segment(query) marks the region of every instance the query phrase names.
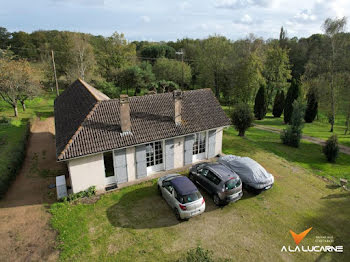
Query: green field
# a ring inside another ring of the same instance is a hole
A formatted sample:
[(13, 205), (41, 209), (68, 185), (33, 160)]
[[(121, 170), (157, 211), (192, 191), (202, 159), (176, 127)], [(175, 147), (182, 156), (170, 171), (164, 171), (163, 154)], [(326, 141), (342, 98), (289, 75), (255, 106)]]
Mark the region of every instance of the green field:
[[(327, 140), (331, 135), (330, 129), (330, 125), (325, 117), (321, 116), (319, 120), (316, 120), (312, 123), (305, 123), (303, 130), (303, 134), (306, 135)], [(334, 132), (338, 137), (339, 143), (350, 147), (350, 133), (344, 136), (345, 128), (345, 118), (339, 115), (334, 126)], [(274, 118), (270, 112), (265, 119), (261, 120), (255, 120), (254, 123), (256, 124), (268, 126), (282, 129), (287, 126), (283, 123), (283, 116), (280, 118)]]
[[(72, 204), (58, 203), (51, 206), (53, 228), (58, 231), (60, 257), (61, 261), (175, 261), (185, 255), (187, 250), (200, 246), (211, 251), (216, 259), (227, 259), (231, 261), (350, 261), (350, 220), (350, 193), (320, 178), (317, 174), (340, 177), (345, 173), (349, 176), (349, 156), (341, 155), (337, 165), (327, 164), (320, 152), (320, 146), (303, 142), (300, 149), (289, 148), (280, 144), (278, 134), (252, 129), (247, 134), (247, 138), (240, 138), (232, 128), (224, 132), (223, 145), (223, 152), (253, 157), (275, 176), (275, 184), (273, 188), (257, 196), (245, 192), (242, 200), (222, 208), (215, 207), (210, 197), (203, 192), (207, 206), (205, 213), (186, 222), (179, 223), (166, 203), (157, 193), (155, 181), (147, 182), (104, 195), (94, 204)], [(315, 245), (316, 236), (333, 236), (334, 245), (344, 245), (344, 254), (329, 253), (325, 254), (311, 253), (286, 253), (280, 251), (283, 245), (295, 246), (289, 230), (299, 233), (310, 227), (314, 228), (303, 241), (303, 245)]]
[(2, 100), (0, 100), (0, 120), (4, 117), (9, 120), (9, 123), (1, 123), (0, 126), (0, 195), (4, 193), (6, 190), (10, 181), (14, 179), (14, 176), (21, 166), (24, 155), (24, 145), (29, 134), (28, 122), (35, 117), (39, 117), (42, 119), (48, 117), (53, 116), (53, 107), (54, 95), (50, 94), (46, 94), (42, 97), (26, 102), (27, 108), (26, 112), (23, 112), (19, 104), (19, 117), (13, 117), (13, 108)]

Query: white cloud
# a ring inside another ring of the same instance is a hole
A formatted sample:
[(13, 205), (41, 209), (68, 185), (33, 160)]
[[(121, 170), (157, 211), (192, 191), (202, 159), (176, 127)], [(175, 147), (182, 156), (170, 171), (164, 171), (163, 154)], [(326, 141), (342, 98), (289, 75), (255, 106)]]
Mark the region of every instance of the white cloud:
[(246, 14), (241, 18), (241, 22), (244, 23), (248, 24), (252, 23), (253, 19), (247, 14)]
[(297, 13), (294, 17), (295, 20), (303, 22), (315, 21), (317, 17), (315, 16), (317, 15), (312, 14), (310, 10), (305, 10), (307, 9), (303, 10)]
[(253, 6), (264, 7), (271, 7), (275, 5), (278, 1), (272, 0), (215, 0), (215, 1), (214, 5), (219, 8), (236, 9), (240, 8), (244, 8)]
[(147, 23), (151, 22), (151, 20), (149, 16), (141, 16), (140, 19), (141, 17), (141, 21), (145, 22), (143, 23)]
[(181, 10), (185, 10), (189, 8), (191, 5), (186, 1), (182, 2), (179, 4), (179, 6)]

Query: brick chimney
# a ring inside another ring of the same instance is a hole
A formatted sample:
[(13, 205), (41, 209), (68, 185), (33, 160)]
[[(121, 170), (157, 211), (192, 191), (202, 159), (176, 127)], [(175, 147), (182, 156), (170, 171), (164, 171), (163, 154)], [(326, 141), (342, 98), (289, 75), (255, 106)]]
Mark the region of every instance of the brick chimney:
[(131, 128), (130, 111), (129, 99), (128, 95), (120, 95), (120, 112), (121, 128), (122, 132), (131, 132)]
[(174, 89), (173, 94), (175, 109), (175, 113), (174, 118), (176, 125), (180, 125), (182, 122), (182, 104), (183, 92), (180, 90), (175, 90)]

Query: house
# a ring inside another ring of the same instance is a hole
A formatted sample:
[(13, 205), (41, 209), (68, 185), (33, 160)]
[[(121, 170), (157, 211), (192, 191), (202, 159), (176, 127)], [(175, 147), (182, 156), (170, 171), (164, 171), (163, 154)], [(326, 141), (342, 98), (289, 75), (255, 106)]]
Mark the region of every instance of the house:
[(99, 190), (104, 190), (107, 186), (124, 183), (145, 177), (160, 171), (173, 169), (194, 163), (201, 160), (211, 158), (221, 153), (223, 128), (230, 125), (230, 121), (210, 89), (202, 89), (190, 91), (175, 91), (171, 93), (167, 93), (130, 97), (121, 94), (120, 99), (111, 99), (104, 94), (85, 82), (79, 79), (64, 91), (55, 101), (55, 120), (57, 161), (66, 161), (69, 172), (68, 184), (70, 184), (74, 193), (84, 190), (94, 185)]

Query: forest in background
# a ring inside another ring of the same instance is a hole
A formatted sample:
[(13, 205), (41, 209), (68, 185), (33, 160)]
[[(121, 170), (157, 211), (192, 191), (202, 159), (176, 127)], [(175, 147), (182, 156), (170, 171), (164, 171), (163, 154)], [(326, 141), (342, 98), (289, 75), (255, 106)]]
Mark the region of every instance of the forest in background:
[[(346, 116), (346, 125), (349, 125), (350, 111), (349, 87), (350, 77), (350, 34), (345, 31), (346, 19), (333, 19), (326, 20), (323, 26), (324, 34), (314, 34), (307, 38), (289, 37), (285, 29), (281, 28), (279, 38), (265, 40), (250, 34), (247, 38), (234, 41), (223, 36), (215, 35), (202, 39), (193, 39), (187, 38), (166, 42), (128, 41), (123, 33), (115, 33), (108, 37), (72, 32), (54, 30), (50, 31), (41, 30), (30, 33), (22, 32), (8, 32), (6, 28), (0, 27), (0, 56), (2, 60), (19, 61), (27, 64), (23, 67), (30, 75), (35, 76), (36, 84), (50, 90), (54, 89), (55, 83), (51, 53), (54, 52), (57, 75), (60, 89), (64, 89), (77, 78), (82, 78), (113, 98), (118, 98), (121, 92), (133, 95), (158, 92), (167, 92), (177, 88), (185, 90), (200, 88), (211, 88), (222, 104), (231, 106), (240, 103), (253, 104), (259, 88), (264, 85), (266, 96), (266, 108), (271, 110), (277, 94), (286, 93), (293, 81), (300, 85), (301, 97), (306, 99), (312, 95), (319, 107), (328, 117), (331, 125), (337, 115)], [(9, 67), (16, 68), (19, 64), (14, 64)], [(26, 96), (28, 100), (35, 92)]]

